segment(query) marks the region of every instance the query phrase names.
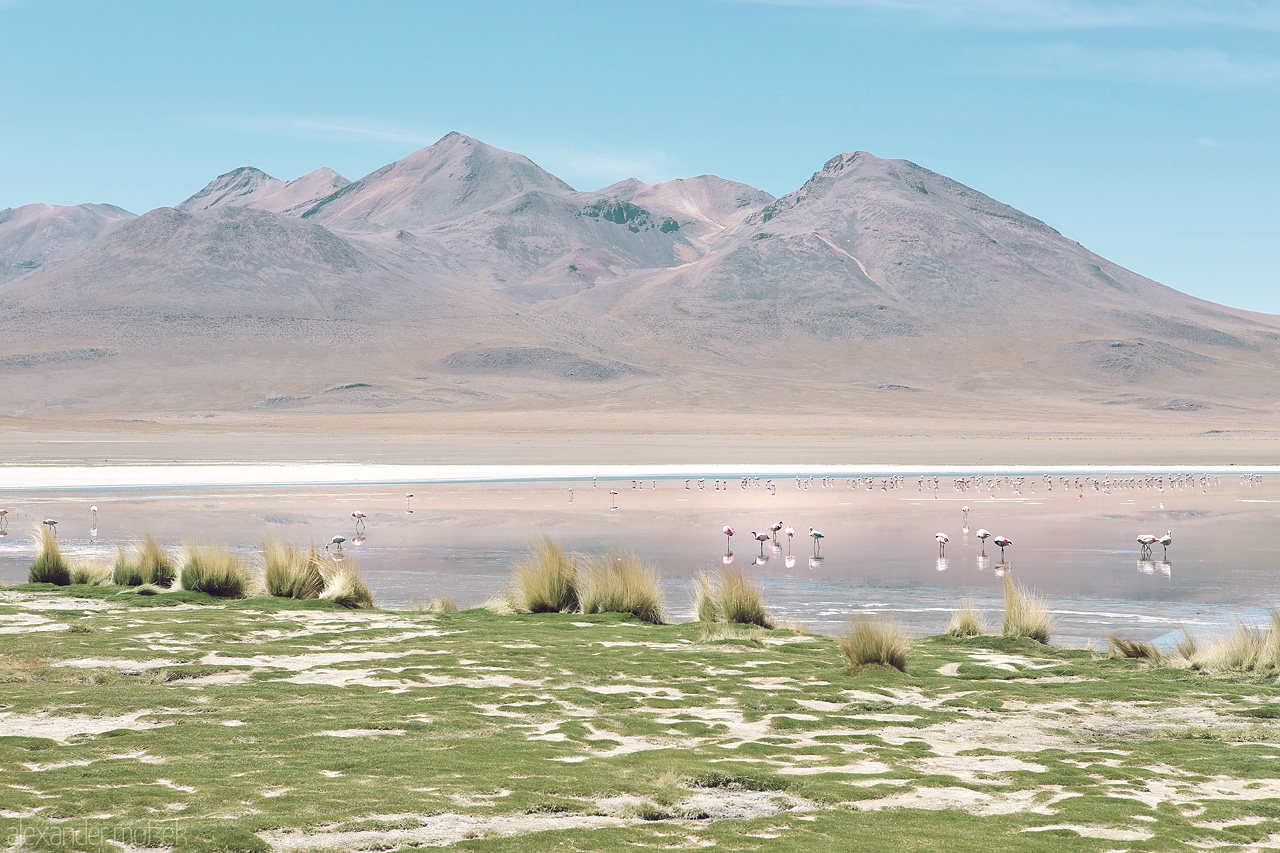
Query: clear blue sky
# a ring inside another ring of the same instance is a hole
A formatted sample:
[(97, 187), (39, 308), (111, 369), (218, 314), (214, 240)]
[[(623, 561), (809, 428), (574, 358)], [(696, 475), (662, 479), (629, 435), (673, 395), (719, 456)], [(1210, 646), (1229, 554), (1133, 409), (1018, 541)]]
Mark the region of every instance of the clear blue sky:
[(835, 153), (863, 149), (882, 157), (907, 158), (1020, 208), (1117, 263), (1182, 290), (1239, 307), (1280, 314), (1280, 3), (1221, 0), (648, 0), (644, 2), (329, 2), (325, 0), (110, 2), (0, 0), (0, 208), (28, 203), (112, 202), (136, 212), (177, 203), (220, 173), (249, 164), (287, 180), (326, 164), (355, 179), (455, 129), (525, 155), (582, 190), (634, 176), (649, 182), (710, 172), (782, 194), (797, 187)]

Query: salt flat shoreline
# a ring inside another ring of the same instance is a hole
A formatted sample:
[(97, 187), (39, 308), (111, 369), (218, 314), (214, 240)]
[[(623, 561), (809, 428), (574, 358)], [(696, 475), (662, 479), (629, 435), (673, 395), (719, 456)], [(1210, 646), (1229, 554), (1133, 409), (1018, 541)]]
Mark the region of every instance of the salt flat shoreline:
[(1263, 475), (1280, 473), (1280, 465), (1249, 466), (1237, 465), (913, 465), (681, 464), (484, 465), (478, 464), (415, 465), (326, 463), (275, 465), (251, 464), (142, 464), (126, 465), (0, 465), (0, 492), (209, 487), (420, 485), (459, 483), (623, 481), (631, 480), (770, 479), (783, 482), (800, 478), (914, 477), (1039, 476), (1136, 477), (1171, 475)]

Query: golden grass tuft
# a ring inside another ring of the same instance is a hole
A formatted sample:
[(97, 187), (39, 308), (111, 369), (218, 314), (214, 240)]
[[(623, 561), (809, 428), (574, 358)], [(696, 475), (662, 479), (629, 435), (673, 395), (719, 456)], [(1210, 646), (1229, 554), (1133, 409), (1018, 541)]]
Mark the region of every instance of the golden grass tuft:
[(294, 545), (286, 545), (273, 537), (262, 540), (263, 562), (263, 575), (266, 593), (271, 596), (301, 600), (318, 599), (326, 584), (322, 573), (323, 559), (318, 556), (313, 545), (306, 550)]
[(143, 582), (165, 587), (171, 587), (177, 578), (177, 569), (172, 558), (158, 543), (152, 535), (148, 534), (135, 547), (137, 555), (137, 563)]
[(1151, 643), (1121, 638), (1116, 634), (1109, 632), (1103, 636), (1108, 646), (1108, 657), (1114, 657), (1147, 660), (1159, 666), (1162, 661), (1162, 656), (1158, 649)]
[(253, 580), (246, 561), (231, 550), (229, 546), (209, 544), (188, 543), (185, 547), (186, 557), (181, 573), (181, 584), (183, 590), (204, 592), (214, 596), (228, 598), (245, 598), (252, 592)]
[(579, 606), (579, 576), (576, 556), (567, 556), (561, 547), (549, 537), (545, 536), (533, 542), (531, 555), (515, 565), (513, 572), (514, 604), (517, 610), (533, 613), (552, 612), (576, 612)]
[(1055, 626), (1055, 620), (1051, 614), (1046, 600), (1016, 583), (1010, 576), (1006, 575), (1003, 588), (1004, 612), (1002, 635), (1012, 637), (1024, 637), (1048, 644)]
[(849, 630), (835, 640), (838, 648), (854, 666), (887, 665), (905, 672), (911, 641), (898, 625), (891, 621), (873, 620), (864, 615), (855, 615), (851, 620)]
[(1230, 630), (1201, 642), (1184, 632), (1184, 639), (1178, 643), (1179, 660), (1174, 662), (1208, 671), (1243, 671), (1260, 672), (1280, 669), (1280, 613), (1273, 607), (1269, 612), (1268, 625), (1259, 627), (1237, 620)]
[(41, 524), (35, 531), (38, 552), (35, 560), (30, 567), (28, 580), (32, 583), (48, 583), (60, 586), (72, 584), (72, 575), (70, 565), (61, 553), (53, 530), (47, 525)]
[(588, 560), (579, 578), (579, 592), (581, 609), (584, 614), (609, 612), (628, 613), (643, 621), (658, 624), (665, 624), (664, 603), (656, 569), (631, 553), (610, 552), (601, 557)]
[(71, 583), (76, 585), (105, 586), (111, 585), (113, 574), (111, 568), (99, 562), (89, 562), (76, 565), (71, 571)]
[(723, 566), (716, 570), (695, 575), (695, 609), (699, 619), (705, 626), (715, 622), (753, 624), (769, 630), (775, 624), (766, 609), (762, 592), (754, 580), (747, 577), (738, 566)]
[(457, 612), (458, 608), (454, 599), (448, 595), (442, 595), (425, 602), (419, 602), (418, 606), (418, 610), (422, 612), (437, 613), (448, 613)]
[(135, 587), (145, 583), (140, 566), (136, 560), (129, 557), (123, 547), (118, 547), (118, 553), (112, 569), (112, 580), (115, 585), (122, 586)]
[(320, 569), (324, 579), (324, 587), (319, 596), (320, 599), (333, 601), (342, 606), (354, 609), (361, 608), (371, 608), (375, 605), (372, 591), (362, 578), (357, 562), (354, 557), (346, 556), (340, 560), (333, 558), (321, 558)]
[(949, 636), (959, 638), (982, 636), (990, 632), (990, 626), (989, 622), (972, 601), (963, 601), (953, 610), (945, 633)]

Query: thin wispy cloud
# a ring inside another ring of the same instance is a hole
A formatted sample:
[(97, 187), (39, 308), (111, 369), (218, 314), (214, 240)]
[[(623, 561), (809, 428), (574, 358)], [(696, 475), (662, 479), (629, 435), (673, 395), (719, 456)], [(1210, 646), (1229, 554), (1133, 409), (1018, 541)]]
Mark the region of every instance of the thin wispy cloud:
[(315, 139), (335, 139), (362, 140), (381, 143), (396, 143), (417, 147), (434, 143), (442, 134), (415, 128), (410, 128), (359, 117), (258, 116), (220, 114), (207, 117), (204, 122), (220, 129), (265, 134), (294, 136)]
[(1093, 48), (1071, 43), (1037, 45), (1011, 50), (1005, 60), (990, 66), (989, 70), (1005, 74), (1101, 80), (1122, 80), (1157, 85), (1173, 85), (1185, 87), (1235, 87), (1268, 84), (1280, 80), (1280, 60), (1238, 58), (1213, 49), (1184, 49), (1164, 48), (1142, 49)]
[(541, 166), (579, 189), (593, 189), (632, 177), (650, 181), (659, 181), (674, 177), (676, 169), (675, 158), (667, 152), (654, 149), (617, 149), (606, 147), (584, 147), (556, 142), (549, 143), (529, 142), (516, 148)]
[(1081, 0), (728, 0), (736, 2), (784, 6), (852, 9), (898, 15), (908, 15), (934, 23), (1009, 29), (1095, 29), (1121, 28), (1144, 29), (1182, 29), (1208, 26), (1276, 30), (1280, 29), (1280, 5), (1270, 0), (1123, 0), (1108, 3), (1088, 2)]

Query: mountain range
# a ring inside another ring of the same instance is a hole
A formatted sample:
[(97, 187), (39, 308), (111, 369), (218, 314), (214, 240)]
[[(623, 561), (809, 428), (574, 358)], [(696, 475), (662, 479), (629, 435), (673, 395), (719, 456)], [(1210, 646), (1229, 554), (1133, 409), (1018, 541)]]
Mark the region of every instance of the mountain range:
[(103, 413), (334, 412), (554, 408), (614, 411), (645, 409), (736, 413), (753, 411), (763, 393), (782, 392), (794, 410), (843, 412), (990, 405), (1111, 406), (1115, 412), (1168, 411), (1268, 412), (1280, 387), (1280, 317), (1227, 308), (1168, 288), (1099, 257), (1037, 219), (913, 163), (856, 152), (830, 158), (803, 186), (781, 197), (710, 174), (649, 185), (634, 179), (582, 193), (522, 156), (453, 132), (436, 143), (352, 181), (325, 167), (288, 182), (247, 166), (223, 174), (181, 203), (136, 216), (112, 205), (29, 205), (0, 213), (0, 371), (7, 388), (0, 414), (38, 417)]

